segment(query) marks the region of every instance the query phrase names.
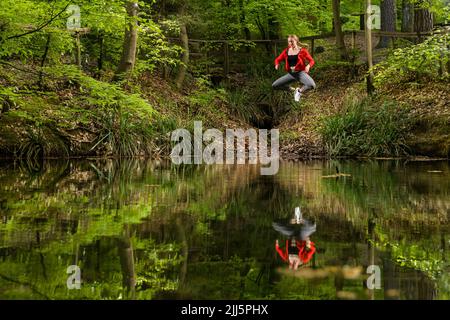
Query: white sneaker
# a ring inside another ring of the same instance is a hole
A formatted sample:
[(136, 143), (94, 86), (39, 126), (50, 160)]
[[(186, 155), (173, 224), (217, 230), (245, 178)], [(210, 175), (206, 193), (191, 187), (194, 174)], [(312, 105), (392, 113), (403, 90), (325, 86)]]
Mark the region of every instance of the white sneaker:
[(301, 93), (299, 88), (298, 87), (295, 91), (294, 98), (296, 102), (300, 102), (301, 97), (302, 93)]

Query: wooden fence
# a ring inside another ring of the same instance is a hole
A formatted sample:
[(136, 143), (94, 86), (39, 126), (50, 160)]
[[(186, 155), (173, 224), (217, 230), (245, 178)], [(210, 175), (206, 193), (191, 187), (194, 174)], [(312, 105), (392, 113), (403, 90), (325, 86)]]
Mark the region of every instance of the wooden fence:
[[(189, 46), (198, 49), (202, 45), (211, 45), (217, 48), (214, 50), (207, 50), (203, 52), (191, 50), (190, 55), (193, 60), (197, 58), (202, 58), (206, 59), (220, 56), (220, 62), (218, 68), (221, 69), (224, 75), (228, 75), (232, 71), (231, 64), (231, 47), (237, 45), (264, 45), (268, 48), (271, 48), (274, 57), (279, 54), (279, 49), (286, 46), (286, 39), (270, 40), (213, 40), (189, 39)], [(416, 42), (420, 42), (427, 37), (436, 34), (449, 33), (450, 29), (444, 29), (440, 30), (427, 32), (413, 32), (409, 33), (403, 32), (394, 32), (372, 31), (372, 37), (387, 37), (392, 39), (392, 45), (395, 49), (397, 39), (415, 39)], [(319, 35), (301, 37), (301, 42), (309, 42), (310, 47), (309, 50), (312, 56), (314, 56), (316, 47), (316, 40), (329, 39), (336, 37), (334, 33), (327, 33)], [(357, 36), (364, 36), (365, 31), (358, 30), (344, 31), (344, 37), (351, 37), (350, 46), (353, 50), (357, 48)], [(180, 42), (180, 39), (176, 38), (169, 38), (170, 41), (175, 42)], [(217, 50), (218, 44), (221, 49)], [(215, 50), (215, 54), (211, 53)]]

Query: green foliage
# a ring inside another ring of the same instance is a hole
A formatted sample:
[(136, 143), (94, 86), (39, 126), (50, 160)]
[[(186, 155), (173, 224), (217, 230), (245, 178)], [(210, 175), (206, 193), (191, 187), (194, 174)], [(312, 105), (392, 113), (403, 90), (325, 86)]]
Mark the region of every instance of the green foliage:
[(251, 1), (233, 0), (225, 2), (217, 0), (210, 1), (192, 0), (189, 1), (192, 14), (190, 25), (195, 25), (196, 29), (193, 33), (211, 39), (244, 39), (250, 34), (257, 39), (277, 38), (292, 33), (296, 33), (303, 36), (315, 34), (327, 29), (331, 29), (331, 6), (318, 0), (311, 0), (303, 1), (297, 0), (289, 1), (275, 0)]
[(181, 246), (176, 243), (158, 244), (153, 240), (144, 240), (134, 239), (137, 245), (136, 249), (137, 261), (138, 261), (136, 269), (137, 277), (137, 281), (136, 285), (138, 290), (146, 290), (154, 293), (158, 291), (172, 291), (177, 289), (179, 284), (178, 279), (173, 275), (180, 266), (184, 259), (180, 254)]
[[(107, 155), (122, 156), (150, 155), (155, 147), (155, 139), (165, 126), (174, 127), (166, 120), (156, 126), (159, 116), (152, 106), (138, 94), (132, 94), (125, 91), (117, 84), (110, 84), (96, 80), (84, 74), (75, 67), (66, 66), (58, 67), (54, 66), (44, 68), (47, 86), (60, 94), (33, 94), (15, 87), (4, 87), (0, 93), (0, 100), (7, 99), (15, 106), (1, 118), (3, 124), (1, 134), (7, 137), (11, 147), (10, 153), (14, 153), (19, 157), (33, 159), (37, 157), (60, 156), (69, 156), (75, 154)], [(156, 129), (161, 130), (157, 134)]]
[(196, 107), (202, 108), (206, 108), (211, 106), (216, 99), (223, 101), (225, 100), (225, 91), (222, 89), (216, 89), (211, 87), (209, 81), (204, 78), (197, 78), (197, 89), (189, 96), (189, 100), (190, 104)]
[(365, 100), (348, 102), (343, 113), (333, 116), (324, 119), (320, 130), (330, 156), (399, 156), (407, 154), (407, 149), (404, 142), (407, 129), (410, 124), (408, 118), (408, 114), (406, 109), (392, 102), (382, 102), (380, 107), (376, 102), (366, 98)]
[(404, 48), (396, 49), (389, 55), (387, 59), (373, 67), (375, 84), (379, 86), (389, 84), (415, 80), (422, 78), (435, 79), (443, 79), (447, 77), (446, 72), (441, 72), (446, 66), (450, 59), (449, 49), (450, 43), (450, 34), (444, 35), (435, 35), (428, 38), (422, 43)]

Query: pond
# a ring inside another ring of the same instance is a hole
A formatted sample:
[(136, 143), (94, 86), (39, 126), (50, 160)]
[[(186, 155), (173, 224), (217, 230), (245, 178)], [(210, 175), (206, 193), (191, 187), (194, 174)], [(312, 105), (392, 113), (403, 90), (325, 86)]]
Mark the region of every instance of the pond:
[[(262, 177), (256, 165), (175, 166), (170, 163), (141, 160), (93, 160), (50, 161), (34, 164), (4, 161), (0, 165), (0, 299), (320, 299), (450, 299), (450, 253), (450, 164), (445, 161), (412, 161), (402, 160), (281, 162), (278, 175)], [(311, 259), (294, 271), (281, 258), (275, 249), (276, 239), (283, 246), (287, 236), (274, 229), (273, 222), (288, 221), (293, 217), (296, 208), (300, 208), (303, 218), (315, 224), (315, 232), (309, 236), (316, 250)]]

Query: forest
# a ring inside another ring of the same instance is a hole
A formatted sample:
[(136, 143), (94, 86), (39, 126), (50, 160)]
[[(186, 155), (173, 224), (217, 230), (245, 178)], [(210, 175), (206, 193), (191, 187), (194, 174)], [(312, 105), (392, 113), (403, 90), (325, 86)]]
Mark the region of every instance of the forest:
[[(382, 15), (372, 17), (377, 28), (372, 30), (372, 46), (369, 60), (364, 29), (366, 1), (247, 1), (243, 0), (215, 1), (80, 1), (76, 3), (61, 1), (25, 1), (1, 0), (0, 27), (0, 110), (0, 150), (3, 155), (26, 159), (57, 157), (102, 156), (116, 157), (133, 156), (167, 157), (170, 147), (168, 133), (176, 128), (193, 128), (193, 120), (205, 121), (205, 126), (217, 128), (279, 128), (281, 133), (281, 149), (283, 158), (412, 156), (449, 157), (449, 63), (448, 24), (450, 12), (448, 0), (372, 1)], [(273, 91), (270, 84), (284, 72), (273, 68), (273, 60), (287, 45), (287, 34), (297, 34), (317, 62), (310, 72), (317, 84), (317, 89), (308, 93), (302, 103), (295, 103), (288, 93)]]

